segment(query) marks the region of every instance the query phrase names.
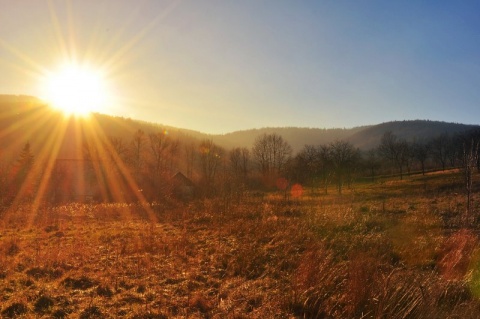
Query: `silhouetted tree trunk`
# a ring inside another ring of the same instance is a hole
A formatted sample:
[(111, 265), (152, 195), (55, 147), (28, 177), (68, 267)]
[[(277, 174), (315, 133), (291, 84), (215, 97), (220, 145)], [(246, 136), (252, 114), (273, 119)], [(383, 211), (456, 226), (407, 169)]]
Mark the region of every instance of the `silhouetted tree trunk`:
[(133, 153), (134, 169), (137, 176), (140, 174), (142, 163), (142, 153), (145, 146), (145, 132), (139, 129), (135, 133), (133, 137), (132, 143)]
[(330, 178), (332, 174), (331, 172), (332, 168), (332, 160), (331, 156), (330, 147), (327, 145), (320, 145), (318, 148), (319, 159), (320, 165), (319, 163), (324, 190), (324, 194), (327, 195), (328, 193), (328, 186), (330, 182)]
[(193, 173), (193, 169), (195, 161), (197, 150), (197, 149), (196, 145), (192, 142), (193, 143), (186, 144), (184, 149), (185, 155), (186, 172), (186, 176), (190, 179), (192, 179)]
[(368, 169), (370, 173), (372, 183), (376, 181), (375, 180), (376, 171), (380, 166), (380, 162), (377, 155), (377, 151), (375, 149), (371, 149), (367, 151), (366, 157), (365, 164)]

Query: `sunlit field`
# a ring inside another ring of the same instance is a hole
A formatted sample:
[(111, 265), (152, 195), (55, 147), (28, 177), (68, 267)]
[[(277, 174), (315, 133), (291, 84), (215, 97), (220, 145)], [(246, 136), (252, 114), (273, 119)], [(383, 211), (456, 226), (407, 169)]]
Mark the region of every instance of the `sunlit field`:
[[(0, 310), (3, 317), (44, 318), (326, 318), (477, 318), (480, 311), (480, 252), (476, 227), (462, 228), (462, 217), (466, 204), (461, 175), (454, 170), (425, 176), (414, 175), (401, 180), (387, 180), (375, 183), (355, 184), (342, 195), (324, 195), (323, 190), (305, 189), (300, 198), (278, 193), (247, 194), (241, 197), (194, 201), (185, 205), (168, 201), (148, 206), (132, 204), (72, 204), (54, 207), (42, 207), (33, 215), (29, 206), (18, 206), (2, 212), (0, 239)], [(479, 199), (475, 194), (473, 210), (478, 213)]]

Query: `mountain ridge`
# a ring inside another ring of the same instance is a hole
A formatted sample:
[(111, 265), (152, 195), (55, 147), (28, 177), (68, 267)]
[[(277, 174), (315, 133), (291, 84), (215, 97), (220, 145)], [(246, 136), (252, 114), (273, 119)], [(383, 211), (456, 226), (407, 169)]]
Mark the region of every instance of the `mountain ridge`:
[(339, 140), (345, 140), (362, 150), (367, 150), (378, 146), (384, 133), (390, 131), (397, 136), (410, 142), (414, 140), (428, 140), (443, 133), (452, 134), (460, 133), (474, 129), (480, 129), (479, 125), (466, 124), (427, 120), (403, 120), (386, 122), (374, 125), (360, 126), (352, 128), (334, 129), (308, 128), (291, 127), (275, 128), (266, 128), (237, 131), (222, 135), (213, 136), (212, 139), (221, 146), (228, 145), (233, 145), (237, 147), (244, 147), (252, 145), (257, 135), (275, 133), (280, 134), (287, 142), (291, 144), (294, 152), (300, 151), (306, 145), (318, 145), (327, 144)]
[[(414, 140), (427, 140), (443, 133), (454, 134), (473, 129), (480, 129), (479, 125), (466, 124), (427, 120), (403, 120), (386, 122), (374, 125), (361, 126), (350, 128), (275, 127), (266, 127), (235, 131), (223, 134), (210, 134), (184, 128), (180, 128), (163, 124), (98, 113), (94, 113), (90, 116), (103, 130), (105, 135), (120, 138), (129, 143), (134, 133), (138, 130), (142, 130), (147, 134), (161, 131), (186, 143), (195, 143), (204, 139), (210, 139), (218, 145), (228, 150), (237, 147), (251, 148), (256, 138), (261, 135), (275, 133), (281, 135), (292, 147), (294, 153), (299, 151), (306, 145), (316, 145), (327, 144), (337, 140), (346, 140), (362, 150), (367, 150), (378, 145), (384, 133), (388, 131), (410, 142)], [(23, 143), (31, 139), (40, 144), (47, 142), (48, 133), (47, 127), (53, 127), (62, 117), (61, 113), (50, 108), (46, 103), (35, 97), (24, 95), (0, 95), (0, 123), (2, 127), (0, 134), (0, 150), (6, 144), (17, 142), (16, 149)], [(31, 136), (24, 136), (20, 134), (29, 131), (18, 127), (27, 123), (34, 123), (36, 128), (35, 134)], [(40, 119), (40, 113), (48, 113), (50, 116), (44, 116), (44, 127), (37, 127), (39, 121), (28, 118)], [(39, 136), (44, 136), (40, 140)]]

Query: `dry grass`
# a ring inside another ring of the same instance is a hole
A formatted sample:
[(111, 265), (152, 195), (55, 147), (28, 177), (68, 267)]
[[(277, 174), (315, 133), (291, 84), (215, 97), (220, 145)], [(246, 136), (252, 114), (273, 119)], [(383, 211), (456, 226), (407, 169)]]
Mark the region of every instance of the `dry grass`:
[(0, 239), (0, 312), (3, 317), (42, 318), (348, 318), (477, 318), (480, 314), (478, 265), (480, 260), (477, 229), (459, 229), (459, 216), (465, 207), (458, 176), (454, 174), (437, 175), (381, 184), (359, 186), (341, 197), (335, 195), (308, 197), (285, 204), (283, 196), (271, 194), (260, 199), (253, 197), (237, 204), (223, 200), (205, 200), (182, 206), (154, 206), (155, 220), (137, 205), (87, 205), (73, 204), (31, 212), (27, 206), (3, 212)]

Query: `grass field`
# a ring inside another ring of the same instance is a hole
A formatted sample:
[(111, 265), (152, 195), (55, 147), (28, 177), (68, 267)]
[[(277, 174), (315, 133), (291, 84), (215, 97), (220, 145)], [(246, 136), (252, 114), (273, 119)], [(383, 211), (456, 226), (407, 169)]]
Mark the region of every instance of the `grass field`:
[[(148, 207), (120, 204), (72, 204), (56, 207), (44, 207), (34, 212), (26, 205), (2, 212), (0, 231), (0, 312), (3, 317), (38, 318), (373, 318), (478, 318), (480, 314), (480, 253), (476, 226), (462, 227), (466, 203), (461, 174), (451, 171), (377, 183), (356, 185), (340, 196), (331, 191), (329, 195), (306, 188), (301, 197), (285, 200), (283, 194), (269, 193), (262, 197), (244, 197), (239, 201), (232, 199), (202, 200), (185, 205), (163, 203)], [(479, 213), (479, 198), (476, 191), (473, 202), (473, 213)]]

